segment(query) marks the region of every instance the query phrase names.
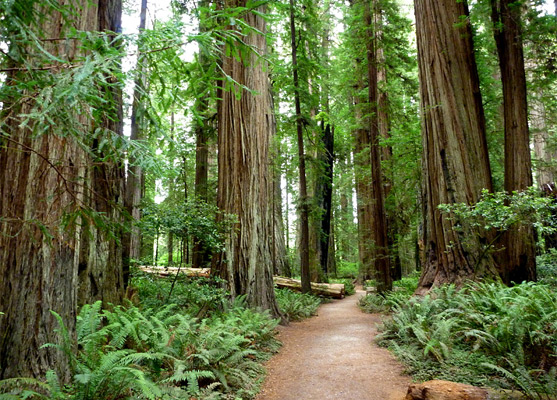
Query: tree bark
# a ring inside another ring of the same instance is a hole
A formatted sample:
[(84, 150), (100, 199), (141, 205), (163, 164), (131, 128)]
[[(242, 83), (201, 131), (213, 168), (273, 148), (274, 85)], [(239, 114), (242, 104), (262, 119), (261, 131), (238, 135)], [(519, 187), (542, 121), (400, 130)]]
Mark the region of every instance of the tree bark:
[[(281, 175), (279, 171), (275, 169), (273, 181), (273, 200), (272, 204), (273, 222), (273, 256), (274, 274), (287, 277), (291, 276), (291, 271), (286, 252), (286, 248), (284, 235), (285, 227), (284, 228), (282, 201), (281, 182)], [(276, 132), (272, 128), (270, 132)]]
[(293, 76), (294, 89), (297, 136), (298, 153), (299, 163), (299, 180), (300, 234), (300, 262), (302, 289), (303, 294), (311, 292), (310, 279), (309, 242), (309, 217), (307, 188), (305, 159), (303, 135), (303, 125), (300, 100), (300, 88), (298, 75), (297, 54), (296, 33), (294, 9), (294, 0), (290, 0), (290, 27), (292, 56)]
[[(383, 13), (380, 2), (376, 0), (374, 2), (375, 15), (374, 16), (377, 41), (376, 52), (378, 96), (377, 114), (379, 134), (382, 139), (390, 139), (391, 124), (389, 110), (389, 97), (387, 91), (387, 75), (386, 64), (383, 40)], [(388, 209), (387, 204), (393, 185), (393, 168), (392, 163), (393, 149), (391, 145), (381, 145), (381, 162), (387, 164), (389, 173), (388, 174), (382, 166), (384, 188), (386, 224), (387, 224), (387, 240), (391, 264), (391, 274), (392, 280), (400, 280), (402, 277), (402, 268), (400, 258), (398, 252), (396, 219), (393, 205)]]
[[(33, 123), (22, 127), (19, 115), (31, 112), (35, 105), (30, 101), (21, 102), (14, 98), (4, 103), (3, 119), (6, 135), (0, 138), (0, 277), (0, 310), (4, 313), (0, 320), (0, 379), (22, 376), (40, 378), (50, 369), (55, 370), (63, 382), (69, 382), (71, 374), (66, 356), (59, 350), (39, 348), (46, 343), (62, 344), (58, 323), (50, 310), (59, 314), (74, 346), (78, 291), (78, 270), (91, 271), (99, 295), (119, 301), (122, 292), (121, 249), (114, 239), (109, 240), (107, 232), (92, 223), (85, 224), (84, 215), (78, 216), (76, 222), (64, 226), (64, 219), (82, 209), (106, 213), (105, 217), (113, 221), (120, 221), (116, 203), (122, 194), (122, 168), (109, 162), (95, 160), (95, 167), (92, 158), (71, 135), (62, 137), (50, 131), (36, 135)], [(101, 31), (119, 26), (121, 7), (120, 0), (75, 1), (77, 13), (72, 15), (71, 25), (86, 31)], [(47, 37), (65, 37), (64, 27), (69, 25), (59, 13), (46, 5), (37, 5), (35, 11), (43, 17), (37, 20), (37, 30)], [(44, 43), (45, 50), (70, 63), (81, 54), (78, 40)], [(76, 114), (75, 121), (86, 136), (97, 127), (87, 116)], [(8, 73), (6, 84), (34, 79), (32, 71)], [(113, 93), (114, 107), (109, 111), (116, 121), (121, 116), (119, 108), (119, 93)], [(80, 258), (84, 246), (96, 252), (96, 259)], [(105, 128), (114, 129), (118, 134), (119, 125), (97, 120)], [(29, 62), (37, 62), (30, 52), (24, 55)], [(95, 274), (104, 267), (104, 278)], [(115, 263), (111, 265), (101, 264), (102, 260)], [(110, 290), (110, 284), (119, 286)], [(93, 142), (93, 152), (97, 151)]]
[(365, 12), (364, 16), (368, 31), (368, 36), (366, 45), (367, 49), (368, 73), (368, 92), (369, 114), (371, 165), (371, 179), (372, 201), (371, 205), (374, 266), (377, 285), (377, 292), (382, 293), (392, 289), (392, 281), (390, 271), (390, 262), (388, 252), (387, 227), (385, 214), (384, 199), (383, 176), (381, 166), (381, 149), (379, 143), (378, 108), (377, 104), (378, 100), (378, 93), (377, 82), (378, 78), (375, 40), (370, 5), (366, 0), (365, 5)]
[[(465, 1), (443, 0), (416, 0), (415, 7), (422, 116), (423, 170), (423, 201), (425, 221), (424, 235), (425, 260), (417, 292), (422, 293), (435, 286), (445, 283), (463, 284), (466, 280), (497, 276), (492, 257), (484, 252), (483, 237), (463, 221), (456, 221), (441, 213), (438, 208), (439, 204), (450, 204), (459, 203), (474, 204), (479, 198), (482, 189), (492, 190), (491, 177), (485, 133), (485, 123), (479, 87), (479, 81), (473, 49), (471, 28), (467, 18), (468, 8)], [(462, 231), (457, 232), (454, 225), (458, 222), (462, 224)]]
[[(264, 60), (251, 51), (229, 48), (230, 55), (223, 58), (223, 71), (235, 81), (255, 91), (257, 94), (243, 91), (240, 98), (235, 92), (238, 88), (231, 88), (222, 92), (218, 112), (218, 151), (219, 163), (217, 204), (222, 211), (236, 215), (237, 222), (225, 240), (226, 253), (214, 258), (215, 268), (227, 282), (232, 296), (246, 295), (246, 300), (250, 306), (270, 310), (271, 314), (277, 317), (281, 316), (274, 294), (272, 275), (272, 254), (269, 239), (272, 235), (272, 211), (270, 206), (272, 194), (272, 176), (269, 170), (269, 149), (271, 136), (267, 124), (268, 115), (272, 112), (269, 102), (269, 83)], [(246, 44), (256, 49), (259, 54), (265, 55), (267, 50), (265, 34), (266, 24), (262, 17), (252, 12), (246, 12), (244, 18), (245, 23), (257, 30), (251, 32), (243, 39)], [(225, 2), (225, 7), (246, 7), (246, 0), (229, 0)], [(258, 13), (263, 13), (267, 10), (262, 6), (257, 9)]]
[[(354, 97), (354, 111), (356, 122), (359, 126), (354, 130), (355, 142), (354, 167), (356, 188), (357, 204), (358, 232), (358, 247), (360, 279), (363, 281), (374, 278), (373, 256), (371, 243), (373, 242), (371, 228), (372, 230), (371, 214), (371, 187), (368, 183), (371, 179), (370, 177), (371, 167), (369, 130), (364, 127), (363, 110), (364, 102), (357, 93)], [(363, 83), (360, 77), (355, 90), (359, 93), (363, 88)], [(362, 71), (358, 67), (356, 71)]]
[[(86, 225), (82, 236), (79, 259), (79, 282), (78, 305), (90, 303), (101, 300), (105, 306), (112, 304), (116, 305), (121, 303), (125, 292), (124, 270), (122, 241), (124, 232), (119, 228), (99, 227), (95, 223)], [(125, 181), (123, 165), (110, 162), (102, 162), (106, 155), (98, 149), (99, 140), (95, 139), (91, 147), (98, 160), (92, 160), (91, 165), (87, 172), (86, 181), (90, 182), (91, 190), (84, 193), (84, 197), (91, 209), (105, 216), (110, 222), (121, 223)], [(117, 32), (121, 30), (122, 0), (98, 0), (98, 31)], [(120, 89), (113, 88), (110, 93), (105, 93), (106, 97), (112, 99), (113, 114), (101, 120), (101, 128), (119, 135), (123, 134), (122, 94)], [(90, 2), (85, 4), (84, 8), (90, 6)]]
[[(494, 25), (494, 33), (499, 59), (503, 92), (503, 101), (505, 136), (505, 190), (509, 193), (516, 191), (523, 191), (532, 185), (531, 162), (528, 121), (527, 93), (523, 49), (521, 35), (521, 10), (515, 1), (505, 0), (492, 0), (492, 18)], [(505, 250), (501, 257), (501, 275), (505, 283), (528, 281), (536, 281), (535, 241), (533, 228), (528, 226), (511, 227), (504, 235)]]
[[(124, 278), (125, 286), (129, 281), (129, 269), (131, 260), (139, 260), (141, 256), (140, 252), (141, 248), (141, 233), (136, 224), (141, 218), (141, 211), (140, 206), (143, 192), (142, 183), (143, 181), (142, 177), (144, 173), (141, 166), (137, 165), (134, 157), (130, 155), (126, 181), (125, 194), (124, 200), (126, 209), (131, 219), (130, 230), (124, 235), (123, 246)], [(143, 117), (142, 104), (142, 99), (145, 86), (144, 65), (143, 67), (144, 58), (141, 49), (139, 49), (135, 72), (134, 87), (131, 118), (131, 131), (130, 140), (138, 140), (142, 139), (140, 122)], [(147, 0), (142, 0), (140, 10), (139, 36), (146, 29), (146, 22)]]
[[(195, 126), (196, 148), (195, 181), (195, 191), (196, 201), (208, 202), (209, 140), (210, 136), (210, 132), (214, 129), (209, 118), (209, 100), (207, 94), (201, 94), (196, 100), (195, 105), (197, 112), (203, 119), (197, 121)], [(202, 238), (193, 237), (192, 264), (195, 268), (206, 267), (211, 261), (211, 254)], [(207, 74), (210, 68), (209, 61), (204, 53), (200, 51), (199, 58), (199, 65), (201, 66), (203, 74)], [(207, 30), (202, 19), (199, 20), (199, 32), (203, 34)], [(202, 82), (200, 93), (206, 93), (207, 85)], [(209, 2), (206, 0), (200, 0), (200, 6), (207, 6)]]

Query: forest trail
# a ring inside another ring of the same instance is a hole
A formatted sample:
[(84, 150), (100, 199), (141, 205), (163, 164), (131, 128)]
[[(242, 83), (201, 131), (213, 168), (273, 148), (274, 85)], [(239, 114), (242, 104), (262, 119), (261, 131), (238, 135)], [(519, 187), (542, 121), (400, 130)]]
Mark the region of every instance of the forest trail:
[(283, 342), (283, 347), (266, 365), (268, 372), (267, 377), (256, 400), (327, 400), (350, 399), (383, 400), (403, 400), (410, 382), (410, 377), (402, 376), (402, 367), (387, 350), (377, 346), (374, 341), (377, 331), (376, 325), (380, 323), (381, 315), (375, 314), (371, 315), (361, 312), (357, 305), (359, 298), (366, 293), (358, 290), (357, 293), (342, 300), (335, 300), (320, 307), (316, 316), (301, 322), (294, 322), (285, 327), (280, 327), (279, 339)]

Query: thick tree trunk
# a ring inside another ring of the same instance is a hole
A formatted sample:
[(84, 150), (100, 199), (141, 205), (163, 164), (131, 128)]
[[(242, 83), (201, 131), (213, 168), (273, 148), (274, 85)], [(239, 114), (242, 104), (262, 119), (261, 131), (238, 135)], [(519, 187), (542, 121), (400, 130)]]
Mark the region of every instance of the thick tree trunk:
[(300, 230), (300, 264), (301, 272), (302, 292), (309, 293), (311, 289), (310, 284), (309, 237), (309, 209), (307, 190), (304, 146), (303, 135), (303, 125), (300, 100), (300, 88), (298, 75), (296, 33), (294, 10), (294, 1), (290, 0), (290, 28), (294, 87), (295, 93), (295, 102), (296, 122), (299, 166)]
[[(120, 304), (123, 298), (126, 284), (124, 279), (123, 250), (122, 246), (123, 232), (119, 229), (115, 233), (111, 227), (99, 227), (94, 224), (88, 224), (82, 235), (79, 262), (79, 282), (78, 305), (95, 302), (100, 299), (104, 305), (113, 304)], [(86, 193), (84, 197), (91, 209), (116, 223), (122, 223), (121, 208), (123, 204), (125, 179), (123, 166), (112, 163), (97, 161), (104, 159), (105, 154), (97, 150), (99, 140), (95, 139), (92, 145), (92, 149), (98, 158), (87, 172), (86, 182), (90, 182), (92, 190)], [(98, 7), (98, 30), (116, 32), (121, 31), (121, 23), (122, 5), (121, 0), (99, 0)], [(106, 96), (113, 99), (114, 114), (102, 121), (102, 128), (119, 135), (123, 134), (122, 92), (118, 89), (114, 89)]]
[[(531, 162), (529, 139), (527, 97), (526, 81), (521, 33), (521, 9), (517, 6), (515, 1), (507, 0), (492, 0), (492, 18), (494, 25), (494, 33), (497, 46), (503, 91), (503, 100), (505, 135), (505, 190), (509, 193), (516, 191), (523, 191), (532, 185)], [(526, 226), (512, 227), (504, 236), (505, 252), (500, 256), (501, 268), (501, 275), (505, 283), (528, 281), (536, 280), (535, 242), (533, 228)]]
[[(497, 275), (491, 256), (485, 253), (480, 233), (467, 226), (466, 221), (456, 221), (438, 211), (439, 204), (467, 203), (472, 205), (478, 200), (482, 189), (492, 190), (490, 170), (485, 133), (485, 123), (479, 87), (479, 81), (473, 50), (471, 29), (468, 20), (462, 17), (468, 15), (467, 3), (450, 0), (416, 0), (415, 6), (422, 116), (423, 168), (423, 185), (424, 213), (426, 224), (424, 228), (424, 243), (426, 258), (419, 284), (418, 293), (423, 293), (432, 287), (445, 283), (462, 284), (465, 280)], [(463, 226), (462, 232), (455, 231), (455, 225), (459, 222)]]
[[(0, 320), (0, 379), (20, 376), (41, 377), (50, 369), (55, 370), (64, 383), (71, 379), (67, 358), (61, 351), (39, 348), (46, 343), (62, 343), (58, 323), (50, 310), (59, 314), (71, 338), (75, 341), (75, 327), (78, 293), (78, 270), (91, 271), (100, 297), (106, 295), (117, 302), (122, 290), (121, 250), (116, 243), (111, 243), (106, 232), (90, 223), (86, 224), (83, 216), (77, 218), (77, 223), (64, 226), (66, 217), (82, 209), (106, 213), (107, 218), (120, 220), (114, 204), (121, 195), (121, 166), (98, 161), (93, 168), (93, 160), (70, 135), (62, 137), (50, 132), (37, 135), (32, 123), (24, 127), (20, 125), (19, 115), (31, 112), (34, 105), (31, 101), (20, 102), (16, 99), (10, 99), (10, 107), (4, 107), (3, 118), (6, 135), (0, 138), (0, 288), (0, 310), (4, 313)], [(87, 31), (98, 31), (119, 25), (120, 0), (92, 2), (84, 0), (75, 4), (78, 10), (72, 23)], [(41, 19), (37, 21), (37, 29), (48, 38), (65, 37), (66, 33), (60, 28), (68, 25), (60, 14), (47, 6), (40, 6)], [(79, 54), (79, 41), (53, 41), (43, 45), (46, 50), (71, 63)], [(31, 76), (32, 71), (9, 73), (6, 82), (9, 86), (15, 80), (24, 81), (38, 78)], [(76, 115), (76, 124), (85, 129), (84, 136), (96, 127), (84, 115)], [(96, 259), (79, 258), (84, 247), (95, 250)], [(105, 267), (104, 278), (99, 280), (96, 272)], [(115, 288), (109, 294), (109, 281), (112, 277)], [(120, 127), (103, 123), (103, 128), (116, 129)], [(116, 120), (121, 116), (116, 108), (113, 112)], [(101, 265), (102, 260), (115, 263)], [(118, 99), (117, 92), (112, 99)]]
[(388, 252), (387, 227), (385, 214), (384, 199), (383, 176), (381, 166), (381, 149), (379, 143), (378, 109), (377, 104), (378, 97), (377, 82), (378, 77), (377, 68), (375, 40), (370, 5), (366, 0), (365, 9), (365, 21), (368, 29), (367, 46), (368, 76), (368, 92), (369, 114), (371, 165), (371, 179), (372, 201), (371, 205), (374, 266), (378, 292), (381, 293), (392, 289), (392, 282), (390, 270), (390, 262)]
[[(226, 253), (222, 259), (215, 258), (215, 266), (222, 277), (226, 279), (232, 296), (245, 295), (249, 305), (269, 310), (273, 316), (281, 316), (274, 294), (272, 275), (272, 253), (269, 239), (272, 235), (272, 211), (270, 206), (272, 194), (272, 176), (269, 170), (269, 149), (271, 136), (268, 129), (267, 118), (272, 111), (269, 102), (269, 83), (264, 61), (253, 52), (246, 53), (237, 49), (228, 49), (238, 54), (231, 54), (223, 59), (223, 71), (235, 81), (255, 91), (257, 95), (243, 90), (240, 99), (235, 92), (239, 87), (222, 92), (218, 113), (218, 151), (219, 163), (217, 204), (222, 211), (236, 215), (237, 221), (225, 241)], [(244, 42), (255, 49), (262, 55), (266, 55), (265, 20), (260, 16), (250, 12), (244, 15), (245, 22), (257, 30), (243, 38)], [(228, 7), (242, 7), (247, 4), (242, 0), (227, 0), (224, 5)], [(265, 12), (265, 7), (261, 7), (257, 10), (260, 14)]]

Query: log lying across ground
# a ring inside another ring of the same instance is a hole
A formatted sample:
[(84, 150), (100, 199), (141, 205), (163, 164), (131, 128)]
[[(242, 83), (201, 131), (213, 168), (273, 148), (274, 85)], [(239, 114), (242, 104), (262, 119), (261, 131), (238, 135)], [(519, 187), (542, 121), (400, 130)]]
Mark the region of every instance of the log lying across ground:
[[(339, 284), (317, 283), (312, 282), (311, 287), (312, 293), (317, 295), (341, 299), (345, 294), (345, 288), (344, 284)], [(287, 288), (292, 290), (301, 291), (301, 281), (296, 279), (281, 277), (274, 277), (274, 282), (278, 288)]]
[(433, 380), (418, 384), (410, 384), (405, 400), (505, 400), (523, 400), (527, 399), (524, 395), (518, 392), (505, 390), (499, 390), (488, 388), (481, 388), (469, 385), (447, 381), (437, 380)]
[[(155, 274), (159, 276), (164, 277), (175, 275), (178, 273), (183, 274), (189, 277), (209, 277), (211, 272), (210, 268), (189, 268), (167, 267), (141, 266), (138, 268), (143, 272)], [(341, 299), (345, 296), (345, 289), (344, 284), (338, 284), (316, 283), (312, 282), (311, 285), (312, 293), (317, 295)], [(278, 288), (287, 288), (292, 290), (301, 291), (301, 281), (289, 278), (281, 277), (274, 277), (274, 282)]]
[(172, 275), (176, 275), (178, 272), (185, 275), (189, 277), (210, 277), (210, 268), (189, 268), (167, 267), (144, 266), (140, 266), (139, 269), (144, 272), (156, 274), (162, 277), (164, 277)]

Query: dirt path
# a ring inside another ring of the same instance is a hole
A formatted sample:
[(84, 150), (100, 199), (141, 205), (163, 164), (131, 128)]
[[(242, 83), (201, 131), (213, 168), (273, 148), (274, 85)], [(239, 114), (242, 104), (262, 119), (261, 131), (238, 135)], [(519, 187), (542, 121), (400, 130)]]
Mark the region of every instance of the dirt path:
[(355, 295), (320, 306), (318, 316), (302, 322), (292, 323), (286, 327), (281, 327), (279, 337), (283, 344), (282, 350), (267, 363), (268, 374), (261, 392), (255, 400), (329, 400), (347, 399), (386, 400), (403, 400), (411, 379), (401, 375), (402, 368), (387, 350), (379, 347), (372, 342), (377, 333), (376, 324), (380, 322), (380, 316), (361, 313), (357, 305), (358, 299), (365, 293), (360, 291)]

